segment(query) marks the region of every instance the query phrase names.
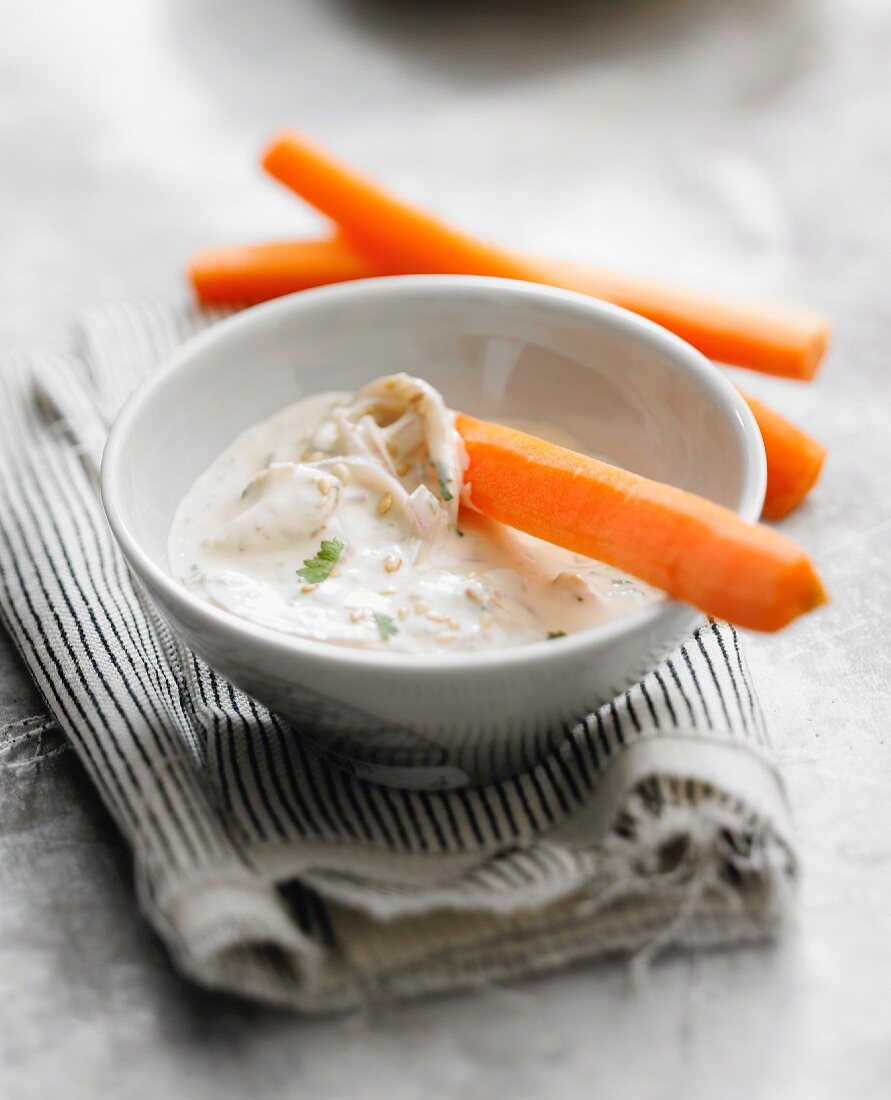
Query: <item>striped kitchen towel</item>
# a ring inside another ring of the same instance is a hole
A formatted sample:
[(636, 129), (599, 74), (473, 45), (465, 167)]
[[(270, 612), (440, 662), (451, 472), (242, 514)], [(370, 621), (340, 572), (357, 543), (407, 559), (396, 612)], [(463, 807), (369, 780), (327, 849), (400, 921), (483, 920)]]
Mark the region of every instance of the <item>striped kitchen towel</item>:
[(0, 612), (46, 702), (132, 847), (140, 905), (181, 970), (201, 983), (314, 1012), (505, 979), (612, 952), (629, 953), (641, 964), (666, 945), (718, 945), (763, 939), (776, 931), (788, 907), (797, 871), (785, 797), (737, 633), (724, 625), (706, 623), (655, 672), (575, 729), (558, 749), (525, 774), (479, 789), (426, 792), (380, 788), (334, 768), (286, 724), (210, 670), (170, 634), (132, 581), (113, 541), (96, 494), (96, 471), (107, 425), (127, 395), (178, 343), (216, 318), (183, 305), (143, 303), (96, 308), (81, 320), (75, 346), (63, 353), (11, 356), (0, 368)]

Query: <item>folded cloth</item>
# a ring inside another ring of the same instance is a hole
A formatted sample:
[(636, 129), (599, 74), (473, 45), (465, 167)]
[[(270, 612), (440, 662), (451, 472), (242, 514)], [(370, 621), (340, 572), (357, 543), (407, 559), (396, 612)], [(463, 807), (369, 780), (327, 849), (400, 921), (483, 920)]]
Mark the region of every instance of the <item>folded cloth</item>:
[(140, 906), (182, 971), (203, 984), (315, 1012), (519, 976), (610, 952), (629, 953), (641, 964), (667, 944), (713, 946), (762, 939), (776, 932), (788, 908), (797, 871), (785, 797), (737, 633), (723, 624), (706, 623), (658, 669), (574, 730), (558, 750), (527, 773), (484, 788), (430, 792), (386, 789), (339, 771), (281, 720), (218, 676), (170, 634), (130, 576), (114, 543), (97, 496), (95, 475), (107, 425), (128, 394), (178, 343), (218, 317), (166, 302), (94, 308), (81, 320), (75, 347), (62, 353), (11, 356), (0, 371), (0, 612), (57, 723), (64, 730), (133, 850)]

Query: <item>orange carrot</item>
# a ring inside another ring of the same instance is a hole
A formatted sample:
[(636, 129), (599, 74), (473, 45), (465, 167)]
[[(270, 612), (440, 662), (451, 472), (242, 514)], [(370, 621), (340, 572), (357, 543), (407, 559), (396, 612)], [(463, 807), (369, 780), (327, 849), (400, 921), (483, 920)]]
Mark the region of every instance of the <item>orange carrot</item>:
[(813, 312), (787, 307), (731, 302), (699, 292), (672, 287), (657, 281), (625, 275), (564, 261), (543, 261), (552, 271), (554, 285), (590, 294), (639, 314), (669, 329), (712, 359), (778, 376), (807, 380), (813, 377), (828, 347), (830, 333), (828, 323)]
[(378, 273), (372, 264), (365, 260), (338, 235), (324, 239), (289, 242), (278, 242), (206, 249), (192, 254), (189, 266), (189, 277), (199, 300), (206, 304), (248, 305), (318, 285), (368, 277)]
[(387, 274), (442, 273), (491, 275), (542, 283), (587, 293), (623, 305), (672, 329), (712, 358), (768, 373), (803, 379), (813, 377), (828, 344), (829, 330), (824, 318), (802, 311), (729, 303), (648, 281), (521, 254), (478, 239), (451, 226), (425, 210), (411, 206), (299, 134), (290, 132), (280, 135), (266, 151), (262, 163), (268, 172), (338, 224), (355, 248)]
[(798, 506), (817, 481), (827, 453), (823, 446), (792, 423), (749, 395), (742, 393), (761, 431), (767, 459), (767, 488), (762, 513), (762, 517), (773, 520), (782, 519)]
[(776, 631), (828, 599), (819, 577), (804, 551), (776, 530), (747, 522), (730, 510), (685, 491), (650, 480), (520, 432), (459, 414), (455, 424), (466, 445), (470, 463), (464, 479), (473, 505), (485, 515), (533, 535), (622, 569), (715, 617), (755, 630)]

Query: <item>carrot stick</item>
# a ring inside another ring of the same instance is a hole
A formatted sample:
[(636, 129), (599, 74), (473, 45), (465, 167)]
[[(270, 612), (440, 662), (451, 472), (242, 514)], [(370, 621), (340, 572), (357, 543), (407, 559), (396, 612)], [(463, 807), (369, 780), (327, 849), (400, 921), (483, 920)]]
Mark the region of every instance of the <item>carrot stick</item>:
[(590, 294), (639, 314), (669, 329), (712, 359), (778, 376), (807, 380), (813, 377), (828, 347), (829, 327), (826, 320), (811, 312), (788, 307), (732, 302), (694, 291), (672, 287), (660, 282), (616, 273), (564, 261), (544, 261), (554, 272), (554, 285)]
[(623, 305), (679, 333), (711, 358), (765, 372), (800, 379), (812, 378), (827, 347), (829, 332), (825, 319), (804, 311), (728, 303), (656, 283), (576, 265), (538, 259), (485, 242), (455, 228), (425, 210), (411, 206), (299, 134), (288, 131), (276, 138), (263, 156), (263, 168), (339, 225), (354, 246), (387, 274), (434, 273), (477, 274), (519, 279), (580, 291)]
[(620, 568), (715, 617), (755, 630), (775, 631), (827, 600), (820, 578), (803, 550), (774, 529), (748, 523), (730, 510), (682, 490), (653, 481), (517, 431), (459, 414), (455, 423), (471, 460), (464, 479), (472, 504), (485, 515), (540, 538)]
[(206, 249), (192, 254), (189, 265), (189, 276), (198, 299), (205, 304), (248, 305), (318, 285), (367, 277), (377, 274), (373, 264), (365, 260), (338, 235), (326, 239), (291, 242), (278, 242)]
[(749, 395), (742, 393), (761, 431), (767, 459), (767, 488), (762, 513), (762, 517), (773, 520), (782, 519), (798, 506), (817, 481), (827, 453), (823, 446), (792, 423)]

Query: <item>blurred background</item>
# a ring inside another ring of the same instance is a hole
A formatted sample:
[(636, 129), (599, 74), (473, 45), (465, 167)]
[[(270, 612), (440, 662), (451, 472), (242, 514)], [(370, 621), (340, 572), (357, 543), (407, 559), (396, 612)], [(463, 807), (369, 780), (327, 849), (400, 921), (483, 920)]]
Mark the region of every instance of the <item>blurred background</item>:
[[(302, 235), (317, 225), (315, 215), (259, 173), (256, 154), (276, 128), (296, 125), (406, 195), (504, 243), (745, 297), (797, 302), (827, 312), (836, 326), (835, 348), (816, 386), (748, 378), (747, 385), (831, 446), (830, 462), (819, 494), (787, 527), (813, 550), (837, 599), (827, 613), (790, 638), (750, 646), (754, 670), (782, 662), (803, 708), (791, 715), (780, 696), (764, 698), (795, 806), (806, 872), (798, 933), (775, 950), (668, 959), (645, 991), (630, 997), (622, 968), (604, 964), (505, 990), (386, 1011), (373, 1019), (307, 1023), (193, 990), (174, 974), (134, 909), (127, 861), (91, 791), (64, 756), (32, 786), (2, 787), (0, 848), (0, 1000), (7, 1095), (224, 1096), (388, 1097), (588, 1096), (604, 1089), (634, 1097), (879, 1097), (891, 1082), (887, 846), (891, 828), (887, 748), (889, 655), (873, 616), (888, 596), (889, 519), (881, 474), (887, 467), (889, 267), (891, 252), (891, 5), (885, 0), (239, 0), (30, 0), (5, 13), (0, 55), (0, 348), (65, 341), (79, 309), (100, 299), (185, 295), (184, 260), (196, 246)], [(37, 706), (6, 640), (0, 641), (0, 717), (28, 713)], [(41, 835), (16, 831), (17, 811), (42, 800)]]
[(883, 212), (891, 171), (887, 135), (889, 12), (884, 0), (265, 0), (230, 4), (221, 0), (83, 0), (70, 4), (32, 0), (4, 27), (0, 129), (4, 148), (0, 232), (8, 262), (2, 270), (3, 333), (45, 332), (48, 318), (62, 324), (78, 304), (104, 295), (170, 293), (192, 246), (302, 232), (313, 218), (275, 185), (259, 179), (255, 154), (267, 135), (283, 124), (297, 125), (412, 195), (478, 230), (520, 245), (755, 296), (797, 298), (819, 307), (861, 275), (857, 243), (891, 243), (891, 221)]

